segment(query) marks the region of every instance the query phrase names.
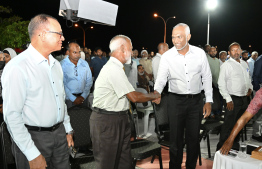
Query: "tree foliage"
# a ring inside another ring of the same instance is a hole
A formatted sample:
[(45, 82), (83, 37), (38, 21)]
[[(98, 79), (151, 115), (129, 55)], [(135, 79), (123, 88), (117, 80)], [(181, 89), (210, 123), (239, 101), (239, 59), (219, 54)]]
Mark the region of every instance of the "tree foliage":
[[(29, 41), (29, 36), (27, 30), (27, 26), (28, 28), (29, 21), (22, 21), (22, 18), (18, 16), (11, 16), (13, 10), (8, 7), (6, 7), (0, 6), (0, 38), (1, 38), (0, 43), (0, 48), (4, 49), (4, 48), (8, 47), (13, 48), (21, 48), (23, 44), (24, 44)], [(1, 17), (1, 16), (5, 15), (9, 17)]]

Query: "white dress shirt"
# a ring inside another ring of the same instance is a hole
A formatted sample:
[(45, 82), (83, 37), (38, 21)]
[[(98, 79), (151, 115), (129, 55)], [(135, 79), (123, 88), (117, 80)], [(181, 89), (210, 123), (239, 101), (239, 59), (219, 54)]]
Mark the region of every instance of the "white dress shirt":
[(255, 61), (252, 57), (247, 60), (247, 61), (249, 68), (250, 71), (249, 72), (251, 79), (252, 79), (254, 69), (254, 65)]
[(179, 54), (175, 47), (173, 47), (162, 55), (157, 76), (157, 77), (154, 89), (161, 93), (166, 84), (167, 80), (169, 84), (169, 92), (180, 94), (196, 94), (200, 93), (203, 88), (205, 90), (206, 102), (213, 102), (212, 95), (212, 76), (205, 52), (201, 49), (195, 46), (189, 45), (189, 51), (185, 55)]
[(159, 67), (160, 60), (161, 58), (161, 54), (158, 53), (154, 56), (156, 57), (153, 57), (152, 61), (152, 65), (154, 80), (158, 79), (157, 78), (157, 75)]
[(70, 124), (70, 119), (67, 113), (67, 108), (65, 104), (65, 94), (63, 82), (63, 72), (60, 63), (49, 54), (49, 61), (43, 56), (31, 45), (30, 45), (27, 50), (23, 52), (9, 62), (4, 69), (2, 77), (1, 77), (3, 89), (3, 105), (4, 119), (7, 125), (9, 131), (14, 141), (27, 158), (30, 161), (40, 155), (39, 151), (32, 140), (30, 135), (25, 125), (44, 127), (50, 127), (58, 123), (63, 121), (66, 132), (72, 131), (72, 128)]
[(104, 65), (99, 74), (97, 80), (96, 78), (94, 93), (94, 98), (92, 107), (97, 107), (95, 108), (103, 109), (109, 111), (115, 111), (115, 112), (128, 110), (129, 108), (129, 102), (126, 96), (129, 93), (135, 91), (133, 87), (128, 80), (126, 75), (123, 69), (123, 65), (119, 60), (114, 57), (110, 57), (109, 61)]
[(230, 58), (222, 65), (221, 65), (219, 77), (218, 82), (219, 90), (221, 94), (226, 101), (227, 103), (231, 101), (232, 101), (232, 99), (230, 95), (241, 96), (246, 96), (247, 93), (249, 89), (253, 90), (253, 88), (249, 74), (249, 70), (248, 66), (245, 61), (244, 61), (240, 59), (240, 63), (235, 60), (231, 58)]

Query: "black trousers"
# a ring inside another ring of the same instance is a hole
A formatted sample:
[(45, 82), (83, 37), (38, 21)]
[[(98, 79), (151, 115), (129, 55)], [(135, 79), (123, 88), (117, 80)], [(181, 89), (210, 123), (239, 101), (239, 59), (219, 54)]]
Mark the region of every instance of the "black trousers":
[[(31, 136), (34, 143), (40, 152), (45, 158), (47, 165), (47, 169), (70, 169), (68, 149), (68, 144), (67, 142), (65, 129), (63, 123), (58, 129), (52, 132), (46, 131), (33, 131), (29, 130), (29, 132)], [(14, 142), (12, 144), (12, 151), (15, 158), (17, 169), (29, 169), (29, 163), (26, 157), (25, 156)]]
[[(247, 96), (241, 97), (231, 95), (232, 100), (234, 104), (234, 109), (231, 111), (229, 111), (226, 107), (227, 105), (226, 100), (222, 100), (224, 101), (225, 111), (225, 120), (220, 132), (220, 136), (219, 141), (217, 145), (217, 150), (219, 150), (223, 145), (229, 136), (234, 126), (239, 118), (240, 118), (247, 108), (248, 104)], [(234, 141), (233, 147), (234, 149), (238, 149), (239, 148), (239, 144), (238, 143), (240, 139), (240, 134), (238, 134)]]
[(127, 114), (117, 115), (97, 113), (98, 112), (93, 111), (90, 118), (90, 130), (93, 147), (93, 152), (96, 164), (96, 169), (131, 169), (132, 167), (131, 147), (130, 143), (131, 131), (129, 119)]
[(170, 93), (168, 97), (169, 97), (168, 106), (168, 110), (170, 129), (170, 158), (169, 169), (180, 169), (182, 162), (183, 158), (184, 136), (184, 130), (185, 132), (185, 138), (187, 158), (186, 161), (186, 169), (193, 169), (196, 167), (196, 163), (198, 158), (199, 150), (199, 139), (200, 123), (203, 116), (203, 99), (201, 94), (193, 98), (180, 97), (174, 94)]

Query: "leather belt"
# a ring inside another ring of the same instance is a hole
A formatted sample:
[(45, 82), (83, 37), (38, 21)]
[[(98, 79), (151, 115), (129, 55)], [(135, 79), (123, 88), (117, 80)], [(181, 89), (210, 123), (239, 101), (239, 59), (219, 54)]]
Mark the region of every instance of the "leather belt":
[(30, 126), (26, 124), (25, 123), (25, 127), (29, 130), (36, 131), (48, 131), (52, 132), (59, 128), (60, 126), (63, 122), (59, 122), (61, 123), (58, 123), (54, 125), (51, 127), (42, 127), (34, 126)]
[(179, 97), (192, 98), (198, 97), (200, 94), (201, 93), (195, 94), (182, 94), (170, 93), (172, 94)]
[(117, 115), (124, 115), (128, 113), (128, 110), (115, 112), (116, 111), (109, 111), (102, 109), (96, 108), (96, 106), (93, 110), (98, 113), (106, 114)]
[(74, 94), (73, 92), (73, 95), (77, 97), (80, 96), (81, 96), (82, 93)]

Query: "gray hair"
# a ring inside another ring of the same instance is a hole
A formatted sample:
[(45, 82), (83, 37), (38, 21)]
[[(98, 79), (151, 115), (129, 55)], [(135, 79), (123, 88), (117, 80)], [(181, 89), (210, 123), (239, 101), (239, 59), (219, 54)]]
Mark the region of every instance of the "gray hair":
[(120, 48), (121, 46), (122, 45), (128, 42), (126, 41), (129, 40), (132, 46), (132, 44), (131, 39), (128, 37), (124, 35), (117, 35), (113, 37), (110, 42), (109, 46), (111, 53)]
[(253, 51), (251, 55), (253, 56), (253, 55), (257, 54), (258, 56), (258, 52), (257, 51)]
[(48, 19), (51, 19), (49, 18), (56, 20), (57, 22), (57, 19), (49, 15), (45, 14), (41, 14), (37, 15), (33, 18), (31, 20), (28, 26), (28, 31), (30, 39), (31, 39), (37, 29), (41, 28), (45, 28), (49, 23)]
[(145, 51), (148, 55), (148, 51), (146, 50), (142, 50), (141, 52), (141, 56)]
[(186, 36), (190, 34), (190, 29), (188, 25), (184, 23), (180, 23), (173, 27), (173, 29), (174, 29), (180, 26), (184, 27), (185, 29)]
[(222, 51), (219, 53), (219, 57), (222, 53), (226, 53), (227, 55), (227, 52), (226, 51)]

